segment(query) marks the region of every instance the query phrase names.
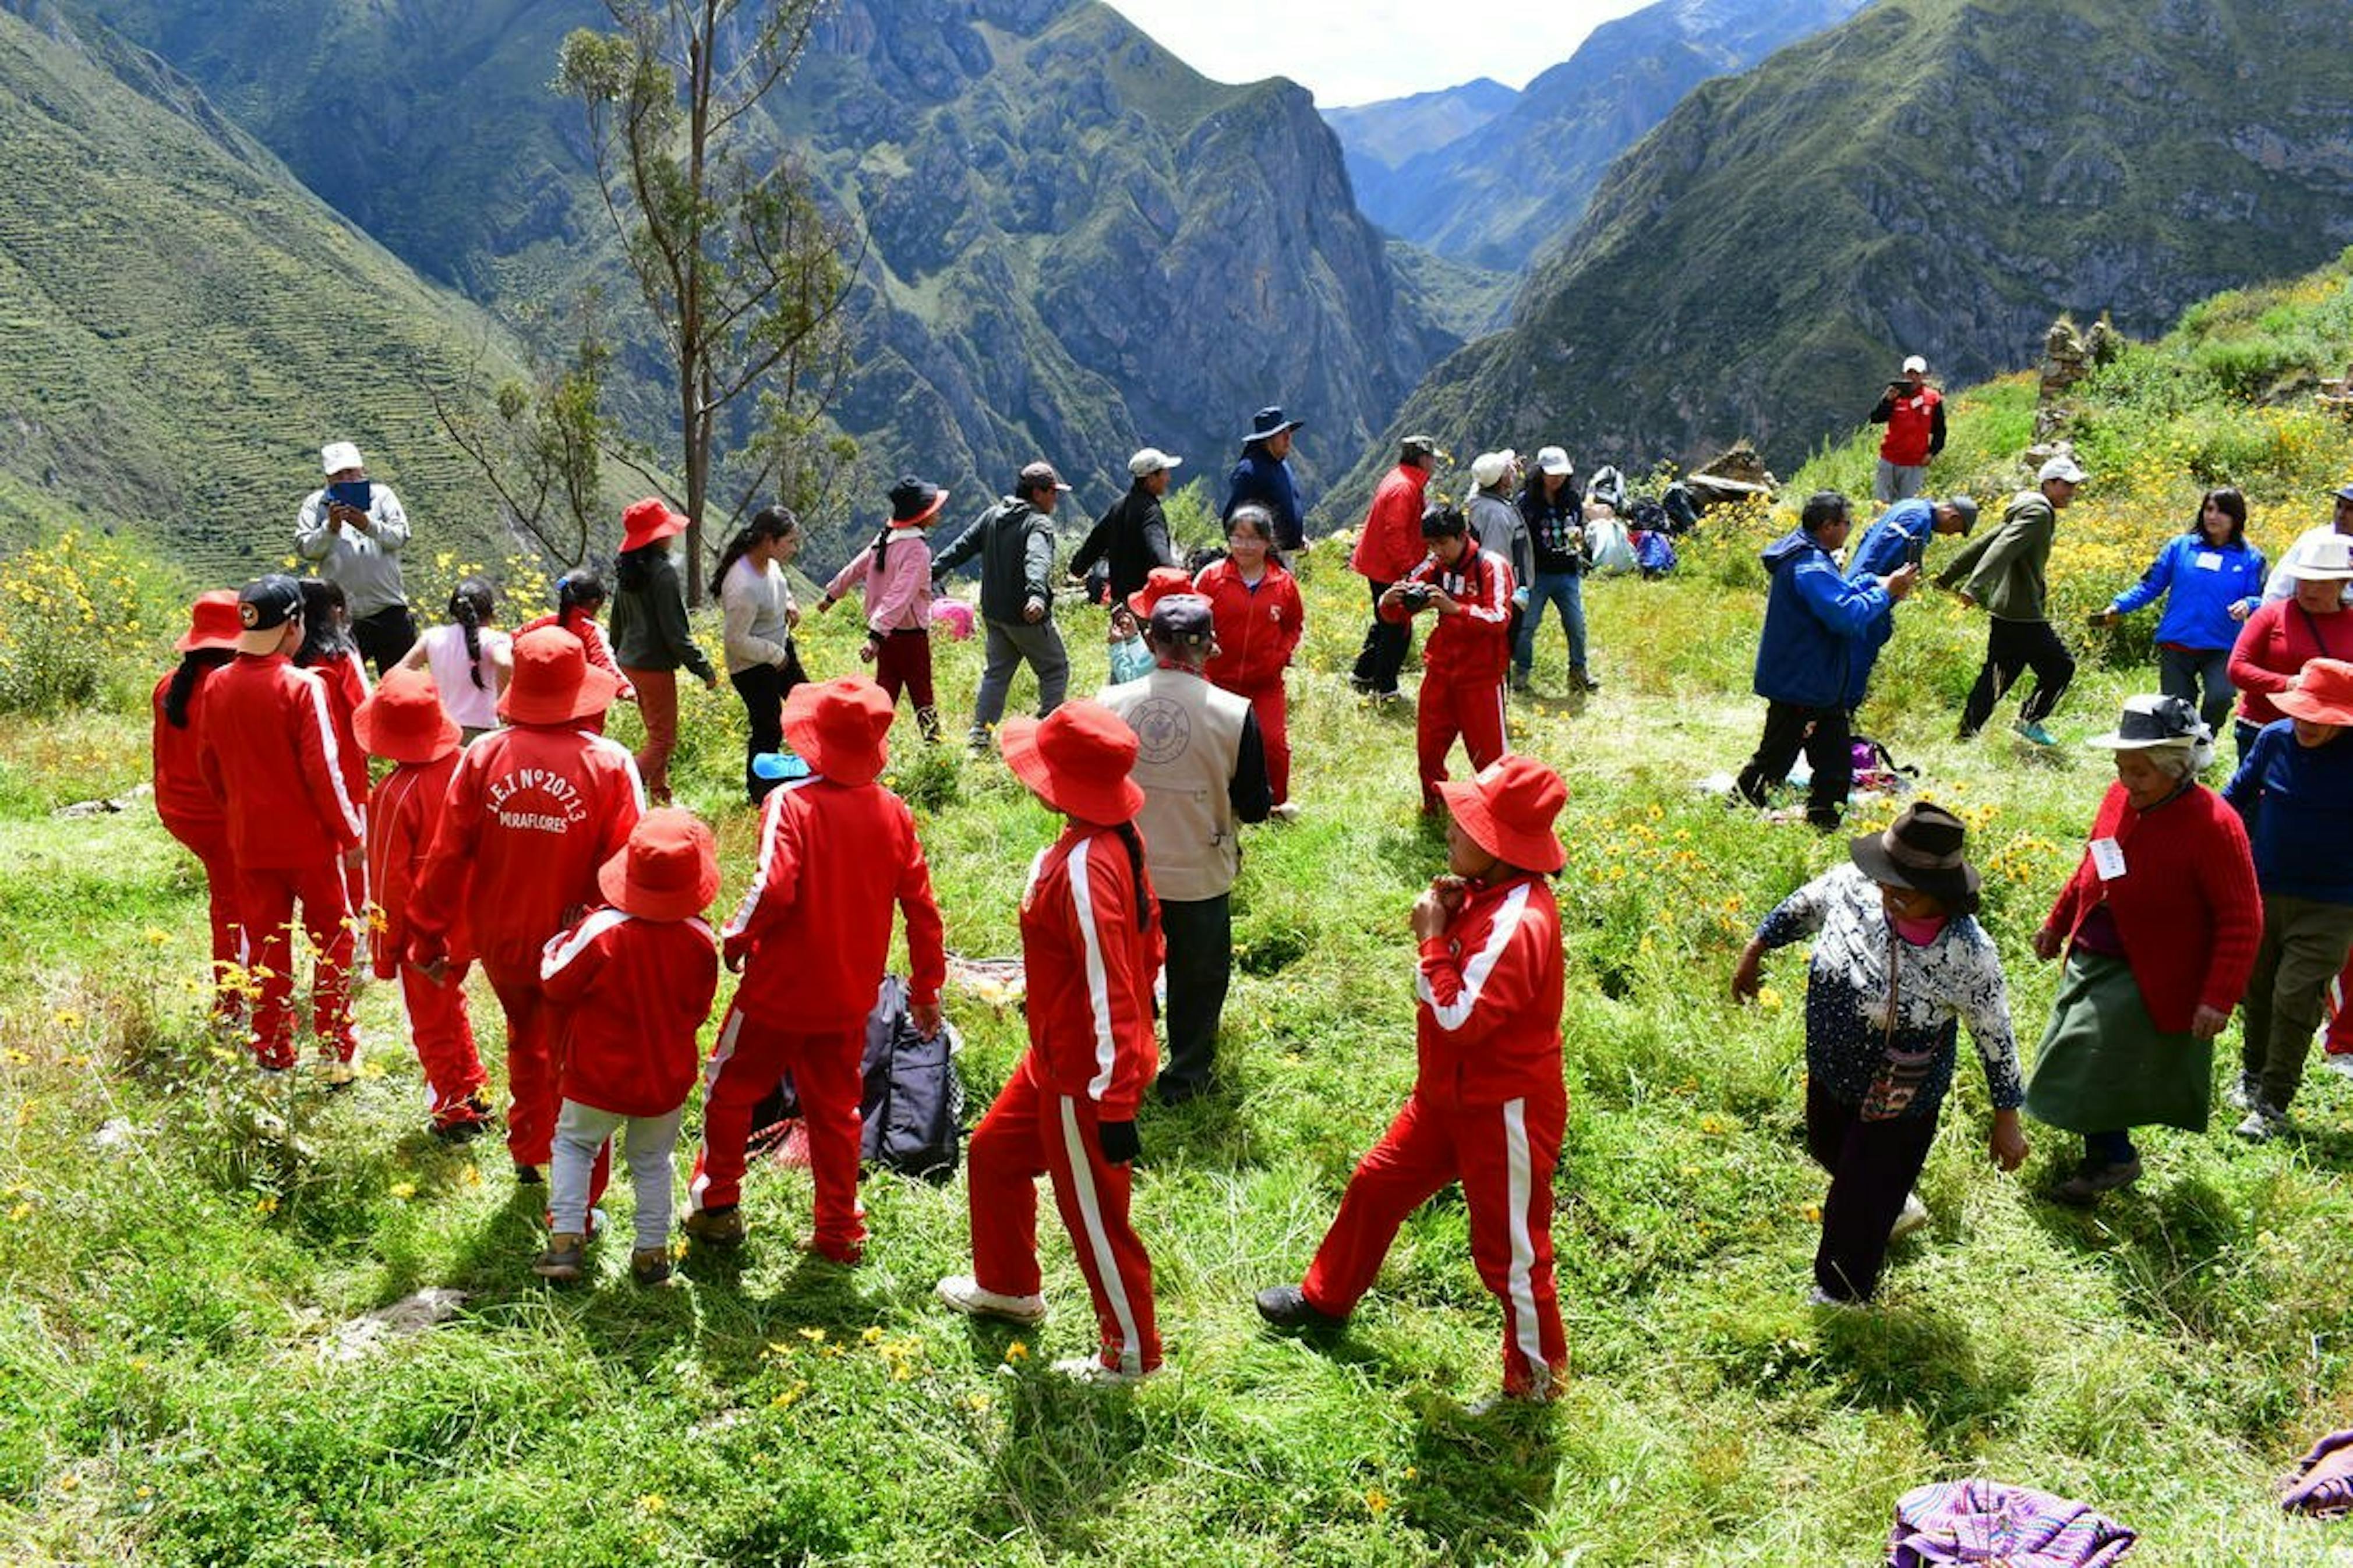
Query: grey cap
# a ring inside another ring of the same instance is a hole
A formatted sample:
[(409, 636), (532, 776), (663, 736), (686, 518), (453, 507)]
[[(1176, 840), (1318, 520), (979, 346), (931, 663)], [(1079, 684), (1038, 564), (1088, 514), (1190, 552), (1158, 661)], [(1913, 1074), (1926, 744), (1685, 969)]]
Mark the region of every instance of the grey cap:
[(1947, 498), (1947, 504), (1951, 506), (1962, 520), (1962, 531), (1965, 535), (1972, 531), (1978, 518), (1979, 512), (1978, 505), (1973, 498), (1965, 494), (1957, 494)]
[(1167, 594), (1153, 606), (1149, 620), (1151, 639), (1163, 646), (1206, 649), (1214, 642), (1214, 616), (1209, 599), (1197, 594)]

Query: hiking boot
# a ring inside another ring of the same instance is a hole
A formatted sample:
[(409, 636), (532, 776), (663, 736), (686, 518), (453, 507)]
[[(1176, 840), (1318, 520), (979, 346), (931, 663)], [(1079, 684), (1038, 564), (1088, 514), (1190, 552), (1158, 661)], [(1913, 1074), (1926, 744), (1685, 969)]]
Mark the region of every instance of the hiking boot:
[(2109, 1163), (2087, 1158), (2080, 1163), (2076, 1173), (2053, 1189), (2052, 1195), (2058, 1201), (2077, 1207), (2092, 1207), (2106, 1194), (2128, 1186), (2138, 1180), (2143, 1173), (2143, 1163), (2137, 1155), (2123, 1163)]
[(1588, 694), (1598, 693), (1601, 689), (1601, 682), (1581, 667), (1571, 670), (1571, 682), (1579, 689)]
[(1532, 681), (1528, 674), (1514, 671), (1509, 678), (1509, 689), (1512, 694), (1521, 696), (1532, 695)]
[(2033, 745), (2045, 748), (2055, 747), (2059, 742), (2040, 723), (2021, 719), (2014, 722), (2012, 727), (2015, 733)]
[(481, 1136), (491, 1125), (490, 1108), (478, 1093), (436, 1114), (428, 1125), (430, 1134), (443, 1143), (454, 1146), (468, 1143)]
[(670, 1279), (673, 1272), (673, 1261), (670, 1249), (664, 1247), (633, 1249), (630, 1258), (630, 1271), (633, 1280), (641, 1287), (658, 1286)]
[(1076, 1357), (1059, 1360), (1051, 1363), (1051, 1371), (1080, 1383), (1118, 1386), (1132, 1384), (1151, 1374), (1147, 1370), (1110, 1366), (1097, 1357)]
[(533, 1272), (541, 1278), (559, 1281), (568, 1281), (579, 1279), (585, 1266), (586, 1237), (578, 1233), (552, 1235), (547, 1248), (533, 1264)]
[(742, 1246), (745, 1238), (746, 1228), (738, 1205), (729, 1205), (719, 1208), (691, 1210), (681, 1222), (681, 1228), (693, 1241), (709, 1246), (732, 1248)]
[(317, 1079), (322, 1087), (332, 1093), (346, 1089), (358, 1080), (360, 1075), (357, 1069), (351, 1062), (333, 1058), (330, 1058), (319, 1063), (316, 1072)]
[(2289, 1131), (2291, 1123), (2286, 1111), (2271, 1106), (2267, 1101), (2257, 1096), (2250, 1104), (2247, 1115), (2233, 1130), (2236, 1136), (2252, 1143), (2263, 1143)]
[(984, 1289), (970, 1276), (950, 1276), (938, 1280), (934, 1292), (942, 1302), (967, 1316), (997, 1319), (1027, 1327), (1040, 1323), (1046, 1316), (1046, 1305), (1041, 1295), (1007, 1295)]
[(1208, 1091), (1209, 1086), (1206, 1081), (1177, 1078), (1164, 1072), (1156, 1081), (1155, 1092), (1162, 1104), (1170, 1107), (1181, 1106), (1201, 1097)]
[(2225, 1099), (2232, 1108), (2244, 1111), (2252, 1110), (2261, 1097), (2259, 1075), (2242, 1069), (2225, 1091)]
[(1888, 1239), (1893, 1242), (1927, 1226), (1931, 1221), (1930, 1212), (1915, 1192), (1907, 1193), (1902, 1210), (1891, 1227)]
[(1308, 1301), (1302, 1288), (1295, 1285), (1283, 1285), (1262, 1289), (1255, 1296), (1255, 1304), (1261, 1318), (1271, 1326), (1290, 1330), (1338, 1330), (1347, 1324), (1347, 1316), (1325, 1313)]

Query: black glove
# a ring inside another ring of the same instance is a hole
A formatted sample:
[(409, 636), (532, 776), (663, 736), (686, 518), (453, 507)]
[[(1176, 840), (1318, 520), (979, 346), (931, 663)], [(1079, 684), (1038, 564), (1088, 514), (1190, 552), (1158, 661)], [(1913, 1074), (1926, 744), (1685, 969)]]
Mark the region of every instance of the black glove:
[(1097, 1128), (1099, 1147), (1106, 1162), (1113, 1165), (1125, 1165), (1136, 1159), (1142, 1150), (1135, 1122), (1131, 1120), (1120, 1121), (1098, 1121)]

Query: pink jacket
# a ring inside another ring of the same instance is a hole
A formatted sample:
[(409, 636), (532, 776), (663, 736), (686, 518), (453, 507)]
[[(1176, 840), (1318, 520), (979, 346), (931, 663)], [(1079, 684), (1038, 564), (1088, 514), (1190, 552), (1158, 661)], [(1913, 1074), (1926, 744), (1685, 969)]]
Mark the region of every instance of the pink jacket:
[(887, 531), (881, 548), (881, 563), (876, 565), (876, 548), (871, 545), (860, 551), (826, 586), (827, 598), (837, 601), (845, 596), (851, 585), (865, 583), (865, 620), (870, 630), (881, 635), (902, 630), (927, 631), (931, 621), (931, 551), (925, 528), (894, 527)]

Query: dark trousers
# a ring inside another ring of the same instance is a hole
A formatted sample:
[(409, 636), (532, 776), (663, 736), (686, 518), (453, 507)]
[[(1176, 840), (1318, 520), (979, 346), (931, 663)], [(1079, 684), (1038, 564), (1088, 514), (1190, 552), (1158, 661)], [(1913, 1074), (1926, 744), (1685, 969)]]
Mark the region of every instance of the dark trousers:
[(1211, 1077), (1218, 1028), (1229, 982), (1232, 948), (1229, 894), (1201, 900), (1159, 900), (1166, 950), (1166, 1022), (1169, 1055), (1160, 1082), (1196, 1090), (1206, 1088)]
[(364, 658), (374, 664), (380, 678), (390, 671), (413, 647), (419, 635), (411, 609), (403, 604), (385, 607), (352, 620), (350, 629)]
[(1736, 789), (1751, 805), (1767, 805), (1766, 788), (1785, 781), (1801, 748), (1808, 758), (1812, 775), (1807, 806), (1809, 822), (1824, 830), (1837, 826), (1851, 788), (1852, 773), (1849, 716), (1843, 706), (1811, 707), (1769, 700), (1764, 731), (1757, 748), (1737, 778)]
[(786, 658), (783, 666), (761, 665), (733, 673), (730, 678), (746, 710), (748, 724), (745, 778), (749, 800), (757, 805), (779, 781), (762, 779), (753, 771), (753, 759), (761, 754), (778, 751), (782, 745), (781, 709), (786, 694), (807, 679), (796, 648), (788, 643)]
[(1815, 1283), (1823, 1293), (1839, 1300), (1865, 1301), (1874, 1293), (1889, 1243), (1889, 1234), (1922, 1170), (1936, 1132), (1936, 1117), (1922, 1115), (1866, 1121), (1859, 1105), (1833, 1097), (1810, 1079), (1807, 1090), (1806, 1128), (1810, 1153), (1832, 1177), (1822, 1208), (1822, 1231), (1814, 1265)]
[(1963, 737), (1974, 736), (1984, 726), (1997, 702), (2021, 674), (2031, 670), (2036, 678), (2036, 689), (2021, 703), (2020, 721), (2035, 724), (2055, 709), (2075, 671), (2076, 664), (2047, 620), (2028, 621), (1990, 618), (1986, 659), (1968, 698), (1959, 724)]
[(2229, 649), (2199, 649), (2162, 647), (2158, 649), (2159, 689), (2162, 695), (2179, 697), (2199, 707), (2201, 719), (2219, 736), (2238, 695), (2228, 676)]
[(1373, 581), (1370, 585), (1375, 612), (1354, 668), (1352, 681), (1359, 689), (1393, 696), (1398, 691), (1399, 677), (1410, 647), (1410, 622), (1387, 622), (1378, 615), (1378, 601), (1391, 584)]

